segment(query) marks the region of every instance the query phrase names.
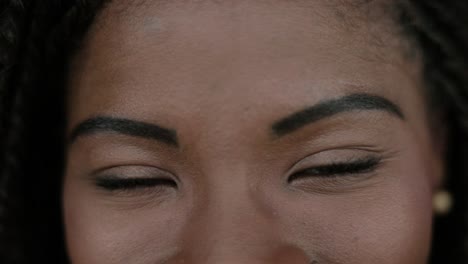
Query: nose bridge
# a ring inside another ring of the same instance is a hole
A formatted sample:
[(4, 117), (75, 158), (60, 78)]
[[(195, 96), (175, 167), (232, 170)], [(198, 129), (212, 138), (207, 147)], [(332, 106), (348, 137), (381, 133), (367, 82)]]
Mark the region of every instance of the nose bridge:
[[(279, 263), (306, 264), (308, 263), (306, 254), (297, 247), (285, 243), (278, 235), (273, 224), (269, 223), (268, 219), (263, 219), (262, 217), (250, 215), (249, 211), (239, 212), (232, 211), (228, 214), (222, 215), (223, 211), (213, 210), (210, 215), (202, 218), (194, 223), (192, 227), (192, 231), (186, 239), (183, 250), (184, 254), (180, 259), (185, 263), (196, 264), (221, 264), (239, 263), (252, 264), (272, 264)], [(244, 208), (238, 207), (239, 211)]]
[(212, 182), (211, 186), (205, 191), (210, 192), (203, 196), (206, 198), (198, 204), (192, 216), (192, 227), (191, 238), (204, 238), (205, 244), (209, 245), (211, 249), (219, 248), (222, 251), (228, 248), (246, 247), (248, 245), (264, 244), (262, 241), (272, 240), (274, 236), (274, 222), (263, 215), (260, 211), (256, 210), (256, 202), (250, 194), (249, 189), (250, 185), (241, 174), (231, 171), (232, 180)]
[(186, 263), (196, 264), (201, 263), (209, 264), (213, 263), (259, 263), (296, 263), (300, 264), (307, 263), (305, 254), (297, 248), (282, 242), (275, 220), (272, 215), (258, 209), (258, 201), (252, 193), (253, 184), (246, 179), (245, 175), (240, 175), (246, 172), (237, 170), (237, 174), (232, 171), (230, 177), (236, 177), (229, 181), (213, 181), (205, 191), (203, 197), (194, 208), (190, 220), (183, 238), (184, 244), (179, 259)]

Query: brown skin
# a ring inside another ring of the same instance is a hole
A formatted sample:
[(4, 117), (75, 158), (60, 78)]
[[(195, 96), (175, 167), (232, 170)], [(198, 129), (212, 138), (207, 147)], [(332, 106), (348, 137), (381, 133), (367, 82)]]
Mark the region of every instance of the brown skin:
[[(110, 4), (95, 22), (84, 47), (76, 58), (71, 76), (69, 95), (69, 131), (87, 118), (104, 115), (138, 120), (177, 130), (179, 148), (154, 140), (115, 133), (96, 133), (82, 136), (69, 145), (64, 187), (64, 217), (69, 254), (74, 264), (149, 263), (380, 263), (411, 264), (426, 263), (430, 245), (432, 217), (431, 199), (442, 177), (442, 162), (430, 132), (417, 63), (404, 58), (401, 42), (393, 33), (395, 25), (382, 15), (379, 1), (364, 7), (348, 6), (330, 1), (311, 1), (306, 4), (293, 1), (208, 1), (172, 1), (172, 5), (153, 1), (125, 7), (117, 3)], [(317, 103), (357, 92), (365, 92), (385, 97), (399, 106), (405, 116), (404, 120), (384, 111), (373, 110), (342, 113), (308, 125), (283, 137), (272, 137), (271, 126), (275, 121)], [(287, 178), (295, 172), (312, 167), (351, 160), (374, 155), (382, 159), (375, 171), (334, 177), (307, 177), (288, 183)], [(129, 190), (109, 191), (95, 185), (94, 177), (112, 172), (123, 177), (165, 177), (173, 180), (178, 188), (165, 185)]]

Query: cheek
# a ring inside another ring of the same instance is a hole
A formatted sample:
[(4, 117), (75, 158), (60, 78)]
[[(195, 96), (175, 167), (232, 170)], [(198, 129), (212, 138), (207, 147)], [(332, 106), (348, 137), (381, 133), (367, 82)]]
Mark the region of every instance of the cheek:
[(170, 208), (162, 206), (129, 209), (127, 204), (114, 201), (97, 198), (95, 193), (91, 193), (77, 183), (65, 180), (64, 193), (64, 216), (67, 246), (70, 259), (75, 264), (83, 264), (98, 263), (102, 264), (113, 263), (155, 263), (155, 259), (164, 259), (164, 254), (171, 254), (171, 248), (175, 248), (174, 238), (178, 237), (178, 231), (175, 227), (183, 225), (180, 221), (184, 218), (176, 215)]
[(430, 247), (432, 223), (432, 194), (430, 186), (430, 176), (427, 171), (427, 164), (420, 160), (414, 158), (416, 153), (408, 152), (405, 156), (398, 157), (399, 161), (393, 161), (393, 168), (381, 173), (382, 180), (378, 183), (365, 189), (351, 193), (332, 196), (323, 195), (304, 198), (293, 207), (285, 208), (282, 214), (291, 216), (282, 220), (294, 236), (293, 240), (300, 241), (308, 252), (318, 252), (319, 256), (332, 263), (376, 263), (423, 264), (427, 263)]

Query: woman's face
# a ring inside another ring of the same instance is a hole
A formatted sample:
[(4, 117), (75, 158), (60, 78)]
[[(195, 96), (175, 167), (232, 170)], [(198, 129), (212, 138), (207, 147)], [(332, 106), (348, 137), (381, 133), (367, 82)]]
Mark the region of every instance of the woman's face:
[(437, 149), (431, 138), (417, 63), (404, 57), (403, 39), (396, 34), (397, 28), (381, 1), (359, 4), (343, 1), (251, 1), (147, 1), (124, 6), (117, 1), (109, 5), (95, 22), (82, 49), (74, 61), (69, 88), (68, 153), (63, 196), (66, 232), (69, 254), (73, 263), (139, 263), (143, 264), (202, 263), (387, 263), (407, 264), (426, 263), (431, 240), (432, 194), (440, 180), (442, 167)]

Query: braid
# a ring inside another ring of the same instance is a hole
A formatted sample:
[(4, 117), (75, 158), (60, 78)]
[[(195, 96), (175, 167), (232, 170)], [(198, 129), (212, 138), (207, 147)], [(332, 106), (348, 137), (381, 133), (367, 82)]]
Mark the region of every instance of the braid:
[[(0, 137), (0, 227), (0, 263), (24, 263), (56, 260), (62, 263), (66, 261), (61, 224), (60, 188), (63, 163), (63, 153), (64, 95), (68, 61), (71, 54), (79, 45), (82, 38), (103, 1), (27, 1), (12, 0), (2, 2), (0, 22), (0, 95), (1, 100)], [(42, 154), (44, 148), (48, 150), (47, 157)], [(50, 127), (46, 132), (37, 128)], [(41, 247), (36, 245), (42, 239)], [(51, 177), (46, 180), (40, 177)], [(38, 224), (32, 226), (32, 221)], [(40, 114), (35, 110), (41, 109)]]
[[(2, 10), (5, 10), (0, 15), (0, 47), (2, 52), (0, 54), (0, 112), (2, 115), (0, 126), (1, 150), (6, 149), (8, 127), (15, 122), (9, 122), (12, 118), (10, 115), (13, 105), (17, 105), (19, 100), (15, 100), (19, 93), (20, 93), (18, 89), (7, 89), (10, 78), (14, 67), (17, 62), (17, 59), (22, 29), (24, 25), (25, 10), (21, 2), (17, 1), (13, 1), (9, 3), (3, 2)], [(4, 188), (0, 188), (0, 200), (4, 193)], [(0, 186), (4, 186), (5, 178), (1, 178)], [(11, 102), (17, 102), (16, 104)]]
[[(19, 158), (22, 154), (20, 148), (20, 144), (24, 129), (22, 114), (24, 110), (23, 100), (24, 82), (13, 82), (20, 67), (20, 53), (27, 25), (28, 14), (27, 9), (23, 2), (17, 1), (3, 2), (0, 24), (1, 31), (0, 40), (0, 98), (2, 99), (0, 113), (2, 114), (0, 124), (0, 148), (2, 156), (0, 160), (1, 175), (0, 180), (0, 238), (6, 241), (0, 241), (0, 255), (7, 255), (6, 263), (15, 262), (19, 262), (22, 258), (22, 249), (18, 234), (22, 232), (19, 225), (13, 224), (15, 220), (12, 216), (15, 215), (20, 216), (21, 205), (21, 196), (11, 190), (17, 187), (10, 184), (9, 180), (20, 172), (20, 165)], [(12, 88), (14, 84), (15, 89)]]
[[(466, 14), (468, 11), (468, 2), (464, 1), (450, 1), (450, 5), (435, 0), (433, 1), (409, 1), (405, 6), (401, 21), (409, 34), (408, 35), (416, 44), (422, 53), (424, 72), (424, 78), (426, 78), (426, 83), (432, 94), (432, 99), (445, 101), (434, 102), (438, 107), (442, 105), (446, 107), (453, 103), (451, 110), (456, 112), (460, 118), (466, 118), (468, 115), (468, 89), (463, 89), (468, 80), (467, 68), (468, 56), (468, 32), (466, 28), (468, 21)], [(467, 121), (460, 120), (463, 124)]]

